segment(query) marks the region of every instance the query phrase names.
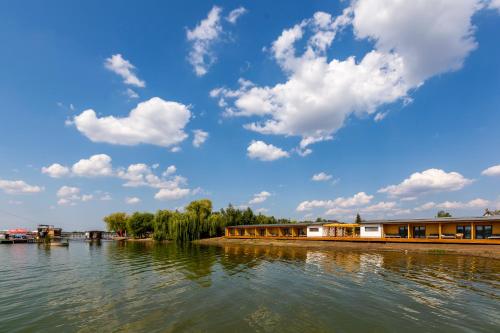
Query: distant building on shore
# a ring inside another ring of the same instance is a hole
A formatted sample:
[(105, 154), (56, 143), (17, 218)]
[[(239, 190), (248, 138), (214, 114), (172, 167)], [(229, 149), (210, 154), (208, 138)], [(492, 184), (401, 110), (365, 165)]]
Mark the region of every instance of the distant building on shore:
[(288, 239), (350, 241), (408, 242), (417, 243), (455, 243), (500, 244), (500, 216), (484, 216), (482, 217), (463, 217), (455, 218), (451, 217), (414, 219), (376, 220), (363, 221), (359, 223), (344, 223), (332, 221), (324, 222), (257, 225), (251, 225), (231, 226), (226, 228), (225, 236), (229, 238), (265, 238)]

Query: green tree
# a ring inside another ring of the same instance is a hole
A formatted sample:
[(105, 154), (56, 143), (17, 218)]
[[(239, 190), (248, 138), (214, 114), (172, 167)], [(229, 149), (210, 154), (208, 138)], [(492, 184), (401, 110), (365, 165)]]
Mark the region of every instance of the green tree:
[(212, 212), (212, 203), (210, 200), (206, 199), (203, 199), (199, 200), (193, 201), (187, 205), (185, 208), (186, 212), (194, 214), (196, 218), (199, 222), (205, 221)]
[(355, 223), (359, 223), (358, 224), (362, 222), (362, 219), (359, 213), (358, 212), (355, 219)]
[(153, 221), (153, 239), (160, 241), (164, 240), (169, 239), (169, 226), (171, 222), (172, 217), (175, 212), (167, 210), (158, 210), (155, 215)]
[(438, 211), (437, 216), (438, 218), (447, 217), (452, 217), (452, 215), (450, 213), (443, 210), (439, 210), (441, 211)]
[(127, 230), (133, 237), (142, 238), (153, 232), (153, 223), (154, 215), (150, 213), (146, 212), (134, 212), (127, 220)]
[(122, 212), (117, 212), (104, 217), (103, 219), (106, 224), (107, 228), (108, 231), (112, 231), (117, 233), (120, 237), (124, 236), (127, 229), (127, 221), (128, 217), (126, 213)]

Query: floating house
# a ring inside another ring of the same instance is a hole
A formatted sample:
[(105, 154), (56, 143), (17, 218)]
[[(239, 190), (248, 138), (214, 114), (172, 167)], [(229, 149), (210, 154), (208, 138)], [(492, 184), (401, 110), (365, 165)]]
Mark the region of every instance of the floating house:
[(48, 237), (53, 238), (61, 238), (62, 230), (61, 228), (56, 228), (52, 225), (38, 225), (37, 230), (37, 234), (38, 238), (44, 238), (48, 236)]
[(88, 240), (101, 240), (103, 237), (103, 231), (91, 230), (93, 231), (89, 231), (85, 232), (85, 239)]
[(389, 242), (432, 243), (464, 243), (487, 244), (500, 244), (500, 216), (487, 216), (483, 217), (436, 218), (418, 219), (378, 220), (364, 221), (358, 224), (335, 222), (303, 223), (256, 225), (244, 225), (227, 227), (225, 236), (229, 238), (264, 238), (287, 239), (354, 241)]

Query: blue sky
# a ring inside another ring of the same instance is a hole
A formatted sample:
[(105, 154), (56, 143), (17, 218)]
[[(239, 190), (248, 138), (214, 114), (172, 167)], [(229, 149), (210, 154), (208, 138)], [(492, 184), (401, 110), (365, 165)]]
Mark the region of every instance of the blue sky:
[(328, 218), (350, 221), (357, 212), (367, 219), (432, 216), (442, 208), (456, 216), (481, 215), (485, 207), (500, 208), (500, 134), (496, 129), (500, 119), (500, 22), (498, 1), (428, 1), (410, 2), (363, 0), (355, 1), (243, 1), (115, 2), (20, 1), (0, 4), (0, 64), (0, 229), (48, 222), (69, 229), (103, 228), (102, 216), (114, 211), (176, 209), (197, 198), (211, 198), (216, 209), (231, 204), (278, 216), (302, 219)]

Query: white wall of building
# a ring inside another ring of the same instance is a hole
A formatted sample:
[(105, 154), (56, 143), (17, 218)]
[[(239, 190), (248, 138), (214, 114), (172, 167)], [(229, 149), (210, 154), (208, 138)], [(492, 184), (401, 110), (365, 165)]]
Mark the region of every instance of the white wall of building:
[(382, 238), (382, 234), (383, 228), (382, 224), (367, 224), (365, 225), (361, 225), (360, 230), (360, 237), (365, 238)]
[(319, 225), (312, 225), (307, 227), (307, 237), (323, 237), (323, 226)]

